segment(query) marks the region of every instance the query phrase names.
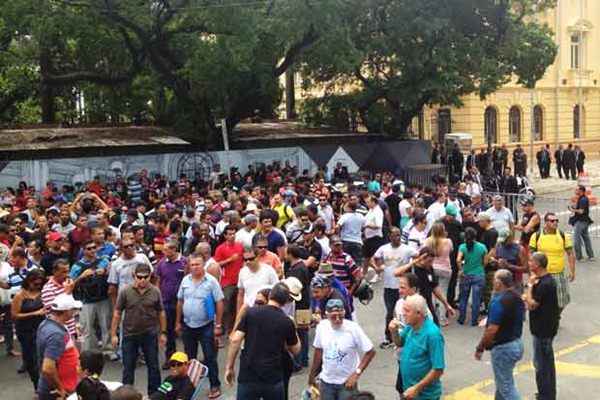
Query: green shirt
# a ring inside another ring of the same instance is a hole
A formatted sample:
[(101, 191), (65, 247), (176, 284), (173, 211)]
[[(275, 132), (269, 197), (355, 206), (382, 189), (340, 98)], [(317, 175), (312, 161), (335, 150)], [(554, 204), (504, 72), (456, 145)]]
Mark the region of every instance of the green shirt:
[(478, 275), (482, 276), (485, 275), (483, 261), (484, 263), (484, 258), (487, 253), (487, 249), (485, 245), (479, 242), (475, 242), (471, 251), (467, 251), (466, 243), (461, 244), (458, 251), (463, 254), (464, 262), (463, 266), (463, 270), (464, 274), (469, 275)]
[[(407, 326), (402, 330), (401, 337), (404, 344), (401, 357), (400, 364), (403, 386), (405, 390), (415, 385), (423, 379), (432, 369), (441, 370), (445, 369), (444, 346), (444, 339), (439, 328), (431, 318), (426, 318), (418, 331), (413, 330), (412, 326)], [(429, 385), (425, 387), (421, 393), (417, 396), (416, 400), (429, 400), (440, 399), (442, 392), (441, 380), (437, 379)]]

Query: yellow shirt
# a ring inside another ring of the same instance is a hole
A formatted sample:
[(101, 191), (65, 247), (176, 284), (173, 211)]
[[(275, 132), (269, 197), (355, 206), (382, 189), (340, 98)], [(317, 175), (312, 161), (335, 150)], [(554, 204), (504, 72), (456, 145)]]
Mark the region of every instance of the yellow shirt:
[(281, 229), (284, 225), (293, 220), (295, 216), (293, 209), (289, 206), (282, 203), (281, 205), (273, 207), (273, 210), (277, 212), (278, 218), (276, 226)]
[(562, 237), (558, 230), (555, 234), (541, 233), (539, 240), (537, 238), (538, 233), (536, 232), (531, 236), (529, 246), (532, 250), (542, 252), (547, 256), (548, 262), (547, 272), (554, 274), (562, 273), (565, 266), (565, 262), (566, 250), (571, 249), (573, 245), (571, 237), (569, 234), (564, 234), (565, 238)]

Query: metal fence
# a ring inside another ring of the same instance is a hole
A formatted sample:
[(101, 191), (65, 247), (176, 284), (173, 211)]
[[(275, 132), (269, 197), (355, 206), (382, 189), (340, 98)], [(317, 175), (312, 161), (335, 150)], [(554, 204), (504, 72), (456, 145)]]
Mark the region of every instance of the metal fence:
[[(568, 233), (573, 233), (573, 227), (568, 222), (573, 213), (569, 210), (569, 206), (574, 206), (576, 201), (572, 198), (566, 198), (547, 196), (535, 196), (535, 210), (543, 217), (548, 212), (553, 212), (559, 217), (559, 229)], [(505, 205), (512, 210), (518, 222), (522, 214), (520, 202), (525, 196), (524, 194), (509, 194), (505, 193), (483, 192), (482, 197), (484, 202), (491, 206), (491, 200), (494, 195), (501, 195), (505, 200)], [(590, 236), (600, 238), (600, 204), (599, 206), (593, 196), (590, 200), (590, 217), (594, 222), (589, 228)]]
[(421, 185), (424, 187), (430, 186), (435, 187), (435, 178), (441, 176), (445, 177), (447, 173), (447, 166), (440, 164), (421, 164), (419, 165), (414, 165), (406, 167), (401, 173), (402, 180), (407, 184), (412, 184)]

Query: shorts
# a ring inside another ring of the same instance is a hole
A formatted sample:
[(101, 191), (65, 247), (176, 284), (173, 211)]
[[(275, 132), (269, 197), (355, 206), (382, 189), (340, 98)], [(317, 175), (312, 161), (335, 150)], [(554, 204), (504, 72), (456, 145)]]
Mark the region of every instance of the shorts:
[(380, 247), (384, 244), (384, 241), (382, 237), (376, 236), (365, 240), (363, 247), (363, 256), (366, 258), (371, 258), (379, 248)]

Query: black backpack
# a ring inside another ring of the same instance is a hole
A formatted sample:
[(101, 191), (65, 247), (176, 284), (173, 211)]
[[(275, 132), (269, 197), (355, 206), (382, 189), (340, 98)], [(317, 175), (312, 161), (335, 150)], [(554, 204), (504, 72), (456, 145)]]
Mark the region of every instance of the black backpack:
[[(73, 290), (73, 297), (77, 300), (84, 301), (90, 303), (101, 301), (108, 298), (108, 289), (107, 274), (99, 275), (95, 274), (80, 280), (75, 286)], [(81, 270), (81, 274), (85, 271), (92, 268), (96, 268), (100, 260), (101, 259), (96, 259), (94, 262), (86, 266)]]

